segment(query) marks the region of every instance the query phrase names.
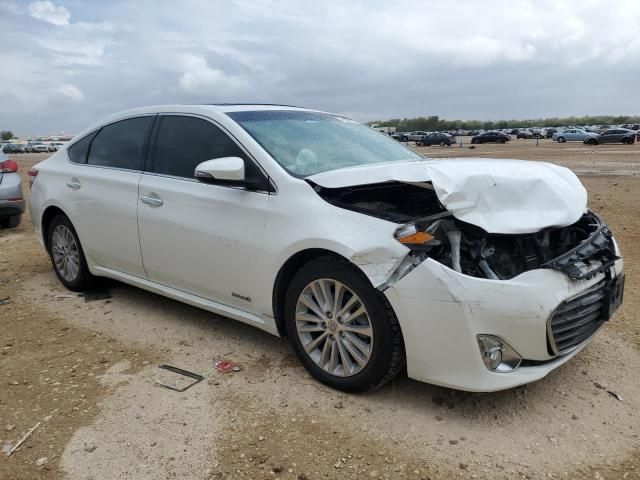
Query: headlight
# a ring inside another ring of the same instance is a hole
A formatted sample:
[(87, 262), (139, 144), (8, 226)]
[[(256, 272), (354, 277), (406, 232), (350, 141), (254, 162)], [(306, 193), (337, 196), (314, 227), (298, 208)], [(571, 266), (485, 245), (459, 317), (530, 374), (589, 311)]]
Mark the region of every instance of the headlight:
[(508, 344), (498, 337), (491, 335), (480, 334), (476, 336), (483, 361), (486, 367), (493, 372), (504, 373), (510, 372), (518, 368), (522, 360), (521, 356), (512, 348)]

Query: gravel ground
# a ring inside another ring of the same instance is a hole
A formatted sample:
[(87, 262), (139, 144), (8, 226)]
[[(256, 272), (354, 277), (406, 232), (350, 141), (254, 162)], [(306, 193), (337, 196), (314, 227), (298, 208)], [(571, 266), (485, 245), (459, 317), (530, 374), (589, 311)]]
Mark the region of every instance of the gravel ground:
[[(640, 162), (640, 147), (559, 145), (546, 141), (515, 140), (507, 145), (480, 145), (476, 149), (431, 147), (418, 149), (432, 156), (486, 156), (548, 160), (567, 165), (581, 174), (590, 194), (590, 205), (607, 219), (623, 250), (627, 277), (625, 305), (577, 357), (539, 382), (505, 392), (489, 394), (470, 394), (423, 384), (401, 377), (378, 391), (361, 395), (344, 395), (314, 382), (299, 364), (285, 340), (272, 337), (251, 327), (118, 283), (108, 283), (114, 297), (89, 303), (65, 290), (56, 280), (26, 215), (20, 228), (0, 231), (0, 298), (11, 297), (0, 309), (0, 447), (14, 442), (40, 421), (38, 429), (12, 457), (0, 456), (0, 479), (68, 478), (79, 479), (252, 478), (314, 479), (329, 478), (571, 478), (640, 479), (640, 343), (638, 279), (640, 219), (637, 214)], [(205, 380), (181, 394), (155, 384), (159, 363), (170, 363), (205, 375)], [(212, 367), (216, 358), (229, 358), (241, 364), (241, 371), (220, 375)], [(23, 173), (42, 156), (25, 155), (16, 157)], [(614, 399), (606, 390), (617, 392), (623, 400)]]

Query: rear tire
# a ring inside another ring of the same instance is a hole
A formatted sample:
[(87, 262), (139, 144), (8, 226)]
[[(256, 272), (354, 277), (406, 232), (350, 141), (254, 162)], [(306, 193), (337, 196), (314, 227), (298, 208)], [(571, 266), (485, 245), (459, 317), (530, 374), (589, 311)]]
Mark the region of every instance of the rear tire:
[(598, 144), (597, 140), (592, 138), (593, 139), (589, 139), (588, 142), (589, 145), (596, 145)]
[(566, 141), (567, 140), (563, 137), (558, 137), (557, 139), (558, 143), (565, 143)]
[[(297, 355), (306, 369), (315, 379), (333, 388), (348, 392), (364, 392), (381, 386), (399, 373), (405, 366), (404, 342), (398, 321), (386, 297), (372, 286), (364, 274), (345, 260), (330, 256), (325, 256), (310, 261), (297, 272), (290, 284), (286, 294), (284, 317), (287, 334)], [(310, 302), (315, 310), (306, 307)]]
[(96, 285), (96, 278), (90, 272), (88, 268), (82, 247), (75, 229), (69, 219), (64, 214), (58, 214), (51, 221), (47, 234), (47, 246), (54, 270), (61, 283), (69, 290), (78, 292), (87, 290)]

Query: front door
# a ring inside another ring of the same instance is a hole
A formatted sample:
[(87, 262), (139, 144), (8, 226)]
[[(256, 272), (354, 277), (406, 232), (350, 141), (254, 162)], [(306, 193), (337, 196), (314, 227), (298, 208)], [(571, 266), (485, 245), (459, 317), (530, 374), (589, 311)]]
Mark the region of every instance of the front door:
[(195, 167), (201, 162), (215, 158), (234, 156), (245, 159), (245, 170), (249, 176), (262, 173), (240, 147), (220, 128), (208, 120), (191, 116), (166, 115), (159, 117), (152, 136), (146, 170), (140, 184), (139, 209), (139, 231), (144, 266), (150, 280), (189, 293), (252, 313), (259, 313), (252, 302), (258, 287), (258, 279), (265, 263), (265, 245), (266, 213), (268, 194), (241, 188), (201, 183), (194, 178)]

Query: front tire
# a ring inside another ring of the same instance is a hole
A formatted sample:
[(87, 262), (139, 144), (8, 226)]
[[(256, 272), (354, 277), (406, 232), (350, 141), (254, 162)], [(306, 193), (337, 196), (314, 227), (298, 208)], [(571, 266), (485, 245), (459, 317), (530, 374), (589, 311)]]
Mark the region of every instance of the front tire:
[(296, 353), (309, 373), (319, 381), (333, 388), (348, 392), (362, 392), (379, 387), (393, 378), (405, 365), (404, 344), (399, 324), (391, 307), (384, 295), (373, 287), (363, 273), (345, 260), (330, 256), (324, 256), (311, 261), (303, 266), (292, 279), (286, 295), (284, 317), (288, 337)]
[(80, 292), (91, 288), (95, 283), (96, 278), (89, 272), (84, 253), (75, 229), (69, 219), (64, 214), (58, 214), (52, 220), (49, 226), (47, 237), (47, 244), (53, 267), (57, 277), (64, 286), (72, 291)]
[(589, 139), (588, 142), (589, 145), (597, 145), (598, 143), (598, 141), (597, 140), (592, 138), (593, 139)]

